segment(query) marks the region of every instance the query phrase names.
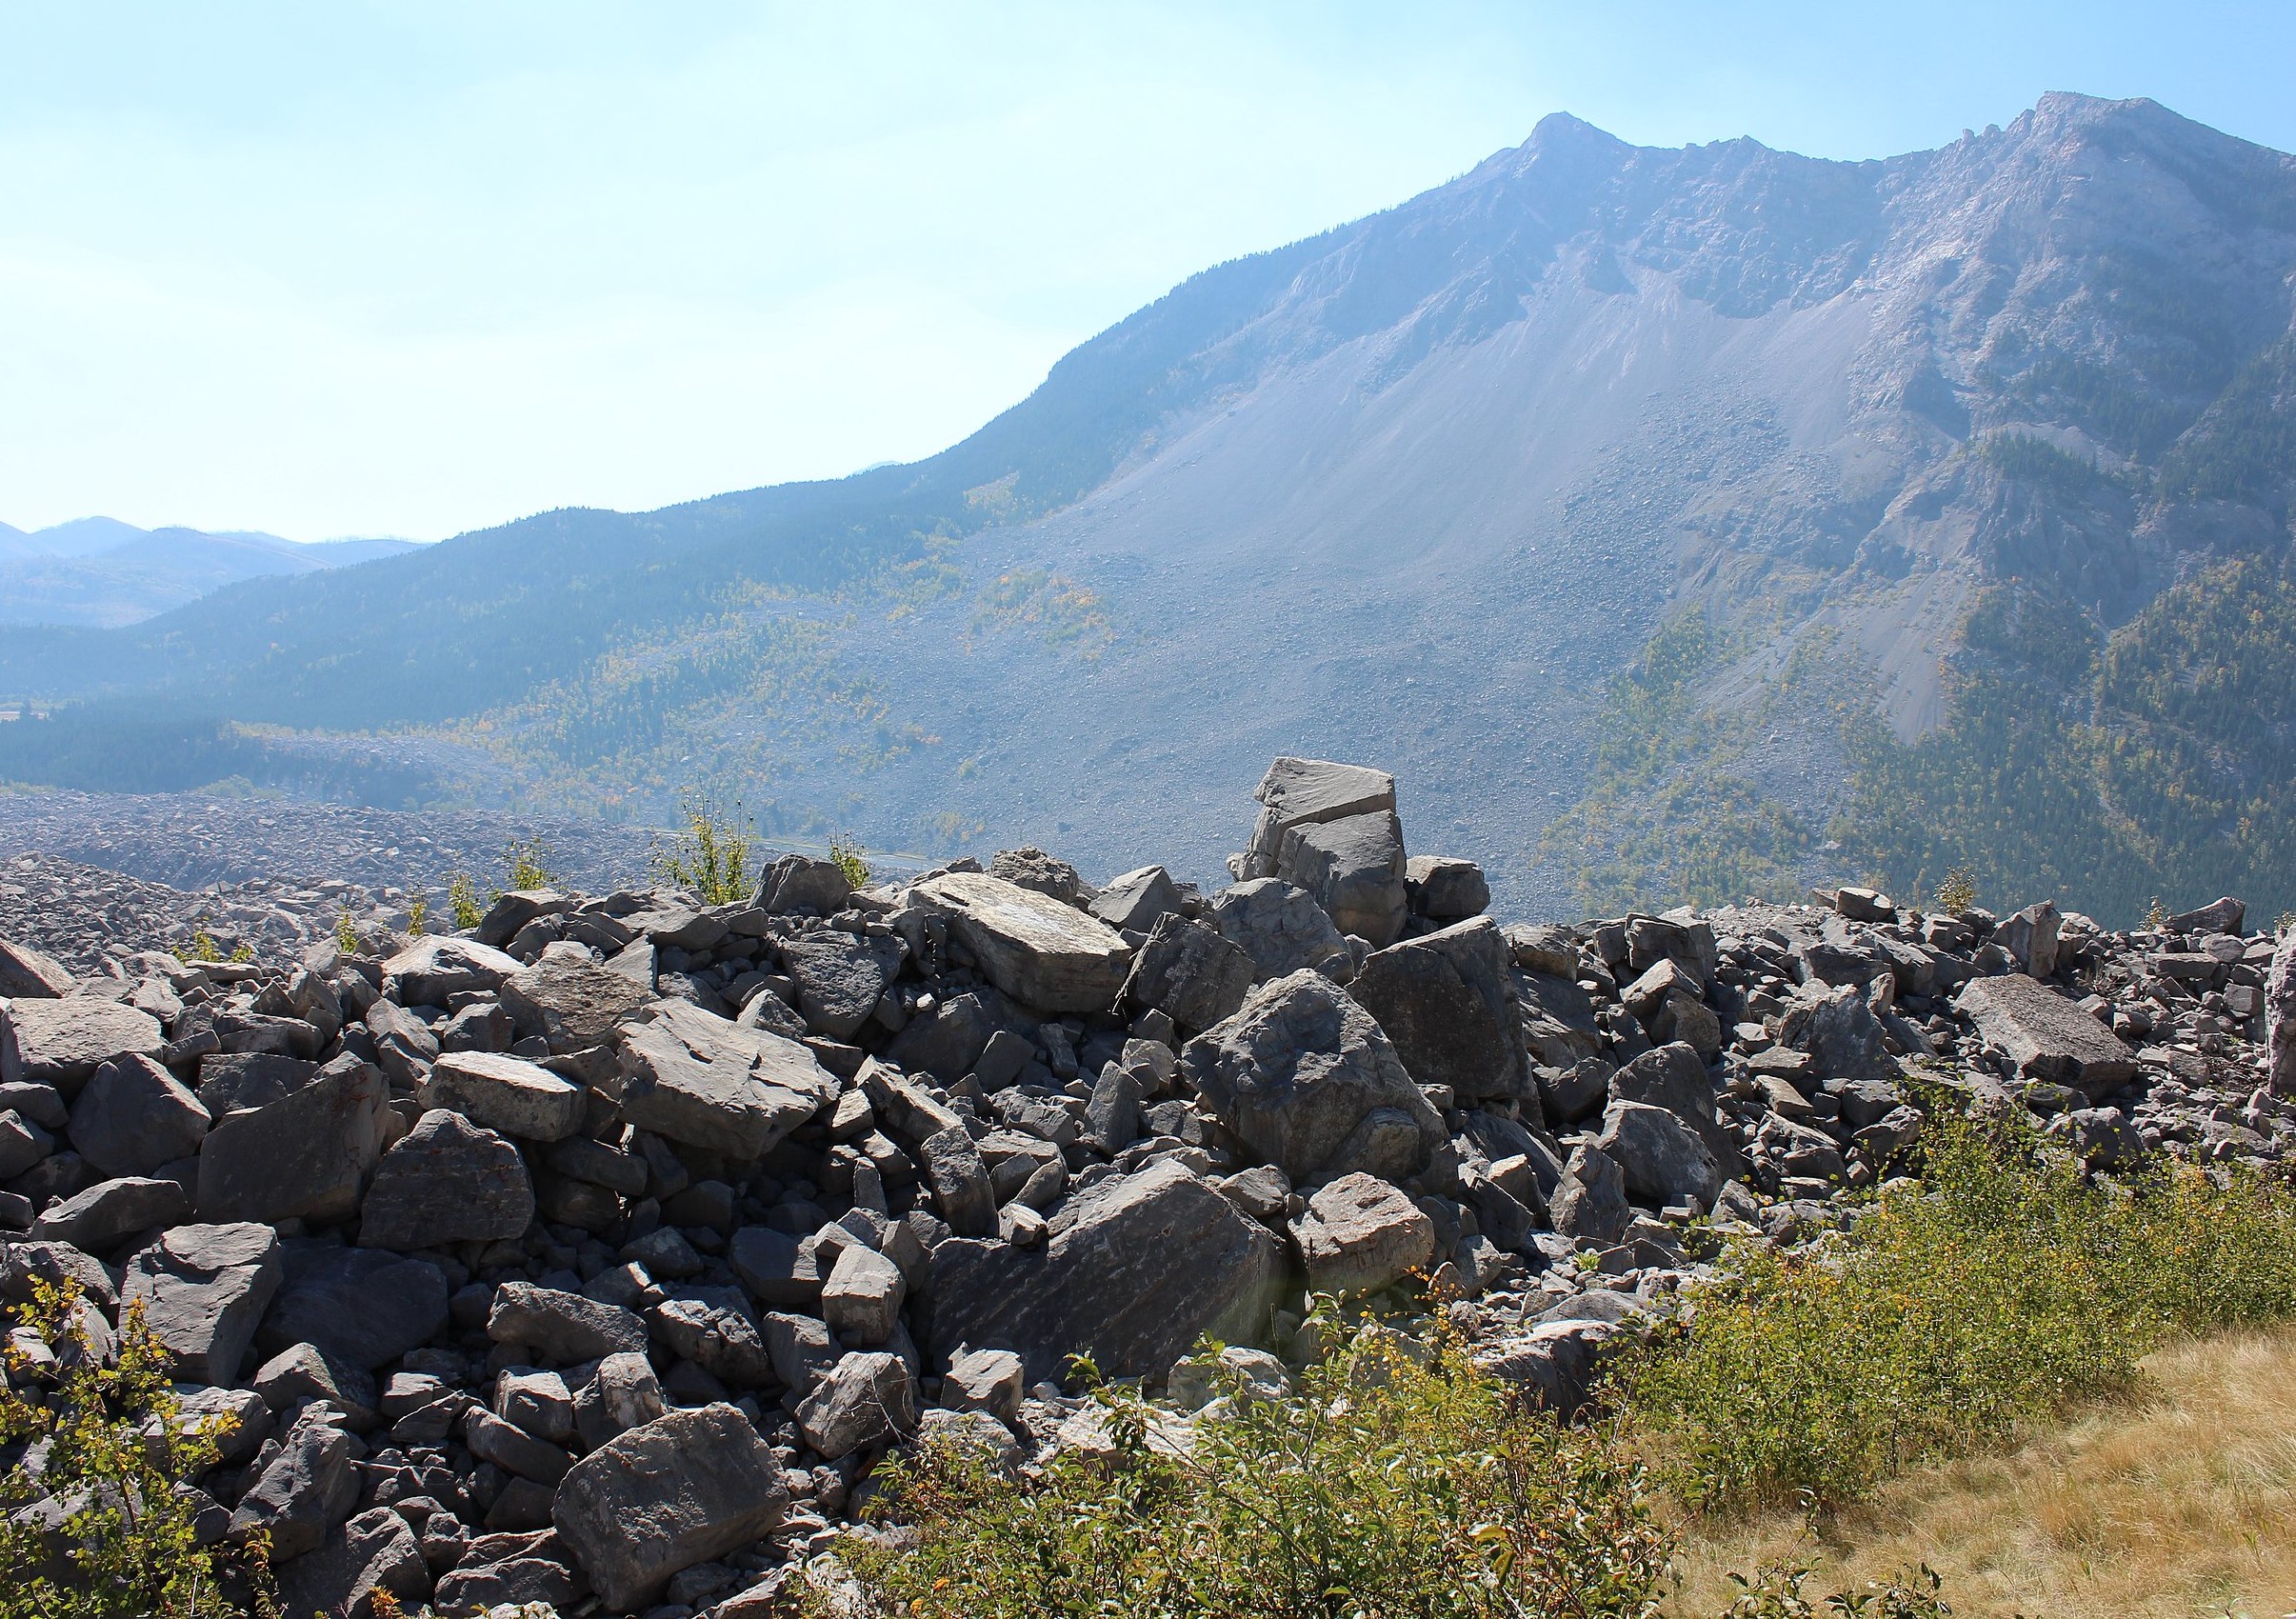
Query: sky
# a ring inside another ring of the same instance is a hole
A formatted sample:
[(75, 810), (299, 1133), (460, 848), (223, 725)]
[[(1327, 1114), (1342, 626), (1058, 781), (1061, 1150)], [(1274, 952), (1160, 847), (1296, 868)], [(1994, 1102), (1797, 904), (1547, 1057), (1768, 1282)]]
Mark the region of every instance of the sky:
[(1863, 158), (1930, 147), (2012, 117), (2048, 89), (2152, 98), (2238, 136), (2296, 150), (2296, 5), (1932, 0), (1928, 3), (1344, 4), (703, 4), (161, 3), (0, 4), (0, 519), (26, 530), (98, 512), (138, 524), (436, 538), (564, 505), (641, 508), (933, 453), (1027, 394), (1060, 354), (1197, 270), (1389, 206), (1462, 172), (1561, 110), (1644, 145), (1747, 136), (1818, 156)]

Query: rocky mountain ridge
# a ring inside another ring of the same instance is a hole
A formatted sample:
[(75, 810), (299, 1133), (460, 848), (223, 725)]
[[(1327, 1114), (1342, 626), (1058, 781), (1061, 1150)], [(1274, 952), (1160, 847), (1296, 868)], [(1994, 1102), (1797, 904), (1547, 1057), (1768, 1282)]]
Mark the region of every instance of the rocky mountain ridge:
[[(1002, 826), (1104, 864), (1145, 848), (1200, 881), (1216, 873), (1225, 807), (1272, 753), (1367, 752), (1394, 762), (1510, 906), (1556, 916), (1626, 900), (1711, 903), (1876, 875), (1909, 892), (1982, 849), (2020, 891), (2064, 893), (2130, 924), (2157, 889), (2240, 889), (2273, 909), (2296, 901), (2285, 797), (2295, 648), (2267, 628), (2288, 619), (2296, 161), (2142, 103), (2051, 95), (2006, 128), (1882, 162), (1826, 163), (1736, 140), (1673, 150), (1635, 148), (1564, 116), (1460, 178), (1376, 216), (1202, 273), (1064, 358), (1034, 395), (942, 455), (838, 481), (734, 493), (647, 514), (555, 511), (361, 570), (242, 586), (129, 631), (30, 634), (0, 649), (0, 692), (90, 702), (72, 723), (116, 728), (158, 698), (265, 727), (255, 767), (289, 778), (354, 747), (382, 764), (328, 780), (383, 802), (529, 802), (643, 819), (698, 780), (740, 785), (769, 827), (955, 854)], [(190, 752), (172, 788), (204, 786), (213, 750)]]
[(339, 540), (302, 544), (266, 533), (246, 531), (209, 532), (172, 525), (149, 531), (114, 519), (95, 517), (27, 532), (0, 523), (0, 622), (15, 625), (79, 625), (110, 629), (139, 622), (239, 580), (351, 565), (413, 550), (414, 542), (385, 538)]
[[(1153, 1391), (1173, 1442), (1226, 1383), (1279, 1392), (1320, 1344), (1308, 1291), (1423, 1298), (1470, 1341), (1478, 1365), (1564, 1413), (1581, 1409), (1614, 1347), (1669, 1314), (1736, 1241), (1798, 1246), (1856, 1216), (1855, 1194), (1898, 1175), (1941, 1107), (2015, 1116), (2100, 1177), (2167, 1161), (2283, 1170), (2296, 1136), (2296, 929), (2252, 933), (2236, 899), (2120, 931), (2053, 906), (1922, 912), (1854, 886), (1808, 903), (1502, 927), (1472, 861), (1407, 853), (1394, 777), (1362, 766), (1282, 757), (1265, 774), (1228, 884), (1208, 892), (1148, 865), (1096, 887), (1033, 846), (858, 889), (837, 862), (786, 855), (735, 904), (668, 890), (507, 892), (465, 933), (409, 935), (380, 911), (354, 918), (356, 949), (289, 935), (234, 963), (114, 947), (77, 974), (19, 938), (0, 946), (0, 1292), (20, 1303), (35, 1278), (75, 1282), (88, 1352), (104, 1353), (132, 1304), (174, 1357), (190, 1411), (230, 1418), (222, 1465), (199, 1481), (204, 1534), (268, 1532), (289, 1609), (367, 1617), (382, 1592), (455, 1616), (512, 1601), (655, 1619), (763, 1619), (792, 1572), (830, 1547), (885, 1454), (922, 1442), (968, 1445), (997, 1467), (1109, 1440), (1063, 1380), (1072, 1351)], [(32, 913), (52, 938), (83, 935), (70, 893), (52, 889)], [(37, 1496), (38, 1456), (0, 1449), (10, 1489)], [(1206, 1333), (1227, 1343), (1216, 1369), (1192, 1356)]]

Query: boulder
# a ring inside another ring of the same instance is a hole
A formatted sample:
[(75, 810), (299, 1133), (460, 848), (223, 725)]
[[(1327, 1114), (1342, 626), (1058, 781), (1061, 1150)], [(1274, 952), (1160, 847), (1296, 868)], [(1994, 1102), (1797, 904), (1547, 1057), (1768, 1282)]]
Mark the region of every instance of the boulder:
[(498, 949), (472, 940), (442, 935), (426, 935), (383, 962), (385, 997), (404, 1007), (424, 1006), (448, 1007), (453, 995), (464, 992), (495, 990), (523, 970), (523, 964)]
[[(282, 1099), (309, 1083), (319, 1070), (316, 1064), (292, 1057), (268, 1052), (213, 1052), (200, 1058), (196, 1096), (210, 1120), (221, 1120), (230, 1112), (258, 1109)], [(434, 1047), (426, 1063), (437, 1054)]]
[(572, 906), (568, 896), (551, 888), (509, 890), (498, 895), (481, 919), (475, 933), (478, 944), (495, 949), (507, 949), (529, 924), (542, 917), (562, 914)]
[(120, 1056), (136, 1055), (162, 1056), (167, 1040), (158, 1021), (143, 1010), (100, 997), (28, 998), (13, 999), (0, 1013), (0, 1084), (30, 1082), (52, 1086), (70, 1099), (99, 1066)]
[(1114, 1005), (1129, 967), (1131, 950), (1117, 932), (1089, 915), (1047, 895), (985, 873), (951, 872), (923, 880), (909, 889), (909, 901), (947, 917), (950, 930), (998, 989), (1028, 1006), (1048, 1013), (1107, 1010)]
[(856, 1242), (841, 1252), (822, 1289), (822, 1314), (842, 1342), (859, 1349), (872, 1349), (886, 1343), (897, 1328), (907, 1289), (900, 1269), (881, 1254)]
[(780, 856), (763, 870), (754, 901), (755, 907), (773, 913), (804, 911), (826, 917), (847, 909), (853, 889), (845, 869), (833, 860), (790, 853)]
[(351, 1249), (315, 1240), (293, 1239), (284, 1243), (282, 1284), (259, 1329), (257, 1343), (269, 1354), (303, 1342), (348, 1365), (370, 1371), (436, 1338), (449, 1325), (447, 1275), (434, 1264), (372, 1249)]
[(1111, 880), (1087, 907), (1094, 916), (1121, 932), (1148, 932), (1161, 916), (1180, 910), (1181, 892), (1162, 865), (1152, 865), (1121, 875)]
[(1360, 1294), (1375, 1291), (1432, 1264), (1436, 1232), (1431, 1218), (1399, 1189), (1371, 1175), (1355, 1172), (1329, 1183), (1308, 1197), (1307, 1209), (1289, 1225), (1304, 1264), (1311, 1291)]
[(572, 1402), (575, 1429), (584, 1449), (593, 1450), (619, 1434), (656, 1420), (668, 1409), (658, 1379), (645, 1354), (623, 1350), (601, 1358), (594, 1374), (575, 1391)]
[(650, 1604), (673, 1574), (761, 1540), (780, 1524), (789, 1503), (779, 1465), (745, 1413), (730, 1405), (717, 1404), (673, 1411), (617, 1435), (576, 1463), (559, 1484), (550, 1513), (558, 1537), (572, 1552), (608, 1612), (629, 1612)]
[(2283, 931), (2267, 972), (2265, 994), (2269, 1086), (2281, 1096), (2296, 1095), (2296, 927)]
[(27, 944), (0, 937), (0, 999), (53, 999), (68, 995), (76, 983), (70, 971), (54, 959)]
[(1479, 915), (1487, 910), (1490, 898), (1488, 885), (1481, 867), (1473, 861), (1447, 856), (1411, 856), (1406, 863), (1406, 884), (1411, 913), (1436, 922), (1449, 923)]
[(182, 1381), (207, 1385), (235, 1384), (256, 1329), (283, 1277), (281, 1245), (271, 1227), (253, 1223), (177, 1226), (128, 1260), (121, 1289), (122, 1304), (141, 1303), (145, 1323), (170, 1356)]
[(1813, 1074), (1820, 1079), (1882, 1080), (1898, 1078), (1900, 1069), (1884, 1043), (1884, 1032), (1864, 993), (1856, 987), (1847, 985), (1827, 990), (1813, 986), (1800, 994), (1781, 1019), (1778, 1043), (1787, 1049), (1806, 1051), (1813, 1058)]
[(1397, 807), (1393, 775), (1370, 768), (1328, 761), (1280, 757), (1272, 763), (1253, 794), (1264, 807), (1239, 863), (1238, 876), (1248, 882), (1276, 875), (1286, 833), (1298, 827), (1380, 811), (1392, 812)]
[(534, 1215), (535, 1200), (527, 1168), (513, 1143), (452, 1111), (435, 1108), (423, 1113), (408, 1135), (383, 1154), (362, 1206), (359, 1240), (366, 1247), (406, 1250), (441, 1248), (455, 1242), (515, 1239), (523, 1234)]
[(519, 1036), (543, 1038), (553, 1054), (562, 1055), (609, 1042), (616, 1027), (654, 999), (650, 985), (634, 982), (629, 976), (586, 959), (579, 962), (547, 957), (503, 982), (499, 1002), (511, 1015)]
[(254, 1109), (229, 1113), (209, 1129), (200, 1152), (196, 1200), (200, 1218), (210, 1222), (254, 1220), (272, 1224), (294, 1217), (316, 1225), (345, 1219), (356, 1210), (366, 1181), (379, 1159), (388, 1088), (381, 1070), (347, 1051), (324, 1067), (302, 1088)]
[(1205, 1333), (1242, 1342), (1257, 1337), (1276, 1276), (1276, 1243), (1264, 1227), (1245, 1216), (1214, 1187), (1173, 1159), (1164, 1157), (1134, 1173), (1107, 1178), (1070, 1197), (1051, 1219), (1047, 1245), (1031, 1252), (1001, 1241), (949, 1238), (932, 1249), (928, 1338), (936, 1357), (945, 1361), (965, 1348), (1008, 1349), (1022, 1356), (1031, 1381), (1062, 1375), (1068, 1354), (1088, 1349), (1108, 1376), (1163, 1372)]
[[(283, 1569), (279, 1585), (281, 1610), (291, 1615), (317, 1614), (329, 1619), (371, 1619), (380, 1611), (410, 1610), (431, 1592), (431, 1578), (416, 1533), (404, 1517), (389, 1507), (375, 1507), (357, 1514), (330, 1532), (318, 1549)], [(388, 1591), (396, 1602), (386, 1609), (373, 1600), (377, 1591)]]
[(1425, 1168), (1432, 1151), (1448, 1139), (1440, 1116), (1421, 1092), (1374, 1018), (1342, 989), (1318, 972), (1303, 969), (1257, 988), (1237, 1014), (1186, 1045), (1181, 1071), (1206, 1107), (1263, 1161), (1278, 1165), (1295, 1183), (1359, 1170), (1402, 1180)]
[(311, 1409), (281, 1437), (278, 1450), (264, 1467), (232, 1513), (230, 1529), (237, 1536), (261, 1529), (270, 1534), (271, 1563), (279, 1569), (321, 1548), (333, 1529), (348, 1517), (359, 1495), (355, 1440)]
[(495, 1288), (487, 1320), (487, 1335), (495, 1344), (522, 1346), (569, 1365), (618, 1353), (644, 1354), (648, 1339), (646, 1324), (632, 1311), (576, 1294), (513, 1280)]
[(70, 1132), (73, 1148), (97, 1170), (110, 1176), (148, 1176), (164, 1165), (196, 1154), (210, 1126), (209, 1110), (154, 1058), (139, 1054), (115, 1058), (97, 1068), (72, 1106)]
[(1691, 1129), (1706, 1147), (1725, 1179), (1740, 1178), (1745, 1172), (1744, 1158), (1732, 1137), (1718, 1117), (1714, 1087), (1704, 1058), (1686, 1043), (1668, 1043), (1638, 1055), (1610, 1076), (1609, 1097), (1664, 1108)]
[(1539, 1323), (1521, 1334), (1505, 1339), (1474, 1354), (1473, 1365), (1484, 1374), (1527, 1389), (1542, 1407), (1568, 1421), (1589, 1405), (1600, 1371), (1622, 1329), (1614, 1324), (1594, 1320), (1560, 1320)]
[(1619, 1167), (1628, 1195), (1657, 1208), (1688, 1200), (1704, 1210), (1711, 1208), (1724, 1181), (1711, 1153), (1692, 1129), (1665, 1108), (1618, 1100), (1608, 1107), (1593, 1145)]
[(691, 1362), (729, 1386), (739, 1389), (762, 1388), (772, 1380), (770, 1361), (759, 1329), (739, 1288), (685, 1285), (648, 1312), (654, 1333), (680, 1358)]
[(585, 1088), (523, 1058), (483, 1051), (458, 1051), (442, 1054), (418, 1091), (425, 1109), (450, 1109), (484, 1127), (528, 1140), (552, 1143), (578, 1134), (583, 1125), (589, 1102)]
[(1514, 1099), (1533, 1093), (1508, 949), (1497, 926), (1487, 917), (1478, 917), (1370, 953), (1350, 982), (1348, 992), (1376, 1018), (1411, 1078), (1422, 1086), (1449, 1085), (1462, 1106), (1487, 1099)]
[(2223, 934), (2238, 936), (2244, 931), (2246, 913), (2244, 902), (2234, 897), (2225, 896), (2198, 909), (2170, 916), (2166, 925), (2166, 932), (2189, 935), (2202, 934)]
[(956, 1084), (982, 1060), (989, 1041), (999, 1030), (999, 1023), (979, 993), (961, 993), (940, 1001), (931, 1011), (914, 1014), (885, 1049), (886, 1060), (904, 1069), (928, 1073), (944, 1085)]
[(2094, 1100), (2121, 1088), (2137, 1074), (2137, 1061), (2123, 1041), (2073, 1001), (2028, 976), (2011, 974), (1973, 979), (1959, 992), (1956, 1009), (1972, 1022), (1981, 1039), (2005, 1050), (2020, 1071), (2029, 1078), (2070, 1086)]
[(917, 1429), (917, 1412), (912, 1377), (907, 1365), (896, 1355), (880, 1351), (857, 1351), (845, 1355), (814, 1386), (795, 1411), (799, 1429), (809, 1446), (831, 1462), (839, 1460), (865, 1447), (908, 1436)]
[(869, 1019), (883, 994), (897, 975), (907, 950), (899, 937), (860, 937), (830, 931), (784, 940), (779, 949), (788, 972), (798, 982), (798, 1009), (809, 1027), (833, 1039), (849, 1039)]
[(2026, 973), (2036, 979), (2047, 979), (2056, 971), (2061, 916), (2054, 903), (2044, 901), (2018, 911), (2004, 919), (1994, 930), (1993, 942), (2009, 954)]
[(1251, 955), (1209, 925), (1169, 910), (1157, 919), (1124, 985), (1123, 996), (1133, 1005), (1164, 1011), (1183, 1032), (1207, 1029), (1238, 1010), (1258, 974)]
[(1341, 932), (1312, 895), (1293, 885), (1271, 876), (1244, 881), (1216, 894), (1211, 901), (1214, 921), (1223, 935), (1251, 955), (1259, 981), (1285, 976), (1305, 968), (1324, 969), (1342, 980), (1352, 975), (1355, 962)]
[(1031, 844), (1017, 849), (1000, 851), (991, 858), (988, 874), (1072, 906), (1087, 894), (1080, 874), (1072, 865)]
[(105, 1255), (134, 1233), (180, 1223), (190, 1216), (190, 1200), (180, 1181), (124, 1176), (95, 1184), (50, 1206), (32, 1225), (31, 1235), (37, 1239), (65, 1243), (90, 1254)]
[(1362, 937), (1377, 949), (1397, 939), (1408, 915), (1405, 854), (1400, 821), (1392, 810), (1381, 810), (1316, 824), (1293, 827), (1286, 832), (1274, 874), (1305, 889), (1324, 909), (1342, 932)]
[(754, 1161), (836, 1098), (839, 1084), (806, 1047), (760, 1029), (744, 1029), (680, 1000), (654, 1001), (644, 1021), (622, 1026), (617, 1034), (625, 1081), (621, 1110), (629, 1123), (673, 1141), (703, 1148), (739, 1161)]
[(941, 1404), (950, 1410), (985, 1412), (1008, 1428), (1018, 1425), (1025, 1386), (1025, 1370), (1021, 1358), (1008, 1349), (983, 1349), (963, 1351), (952, 1358), (941, 1383)]

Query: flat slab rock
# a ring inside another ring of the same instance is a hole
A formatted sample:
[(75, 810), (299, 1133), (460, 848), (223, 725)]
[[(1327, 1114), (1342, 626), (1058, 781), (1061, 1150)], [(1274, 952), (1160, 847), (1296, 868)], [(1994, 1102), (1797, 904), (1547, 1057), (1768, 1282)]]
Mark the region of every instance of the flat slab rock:
[(2137, 1060), (2126, 1045), (2074, 1002), (2028, 976), (2014, 973), (1972, 980), (1961, 992), (1956, 1007), (1972, 1020), (1982, 1039), (2005, 1049), (2026, 1076), (2072, 1087), (2096, 1099), (2121, 1088), (2137, 1075)]
[(1132, 952), (1121, 935), (1095, 918), (1058, 900), (990, 875), (956, 872), (929, 878), (909, 889), (909, 900), (942, 914), (997, 989), (1028, 1006), (1049, 1012), (1105, 1010), (1113, 1005), (1128, 971)]

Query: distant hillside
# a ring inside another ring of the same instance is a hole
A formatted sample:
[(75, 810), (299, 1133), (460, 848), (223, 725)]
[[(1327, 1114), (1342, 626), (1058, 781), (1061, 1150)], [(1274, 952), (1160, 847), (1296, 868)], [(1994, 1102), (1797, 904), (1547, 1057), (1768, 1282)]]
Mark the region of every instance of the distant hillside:
[[(1676, 150), (1635, 148), (1560, 115), (1469, 173), (1382, 214), (1206, 272), (1073, 351), (1028, 400), (928, 461), (633, 514), (558, 510), (359, 569), (241, 582), (130, 630), (26, 630), (0, 644), (0, 697), (117, 699), (50, 723), (97, 734), (163, 696), (245, 774), (250, 748), (287, 779), (372, 780), (370, 790), (635, 814), (698, 781), (738, 791), (769, 828), (852, 830), (874, 844), (955, 852), (993, 825), (1091, 864), (1149, 853), (1209, 879), (1233, 834), (1224, 810), (1275, 753), (1376, 758), (1412, 783), (1420, 840), (1483, 861), (1508, 908), (1568, 912), (1632, 900), (1716, 900), (1867, 874), (1903, 889), (1972, 863), (1991, 896), (2073, 891), (2125, 922), (2155, 892), (2292, 906), (2289, 511), (2296, 477), (2296, 162), (2140, 102), (2052, 95), (2007, 128), (1884, 162), (1823, 163), (1739, 140)], [(0, 777), (37, 767), (0, 736)], [(49, 736), (38, 757), (105, 757)]]
[(28, 533), (0, 524), (0, 624), (115, 628), (133, 624), (187, 604), (228, 583), (343, 567), (416, 549), (412, 541), (361, 538), (303, 545), (260, 532), (210, 533), (175, 526), (149, 531), (110, 518), (92, 516)]

